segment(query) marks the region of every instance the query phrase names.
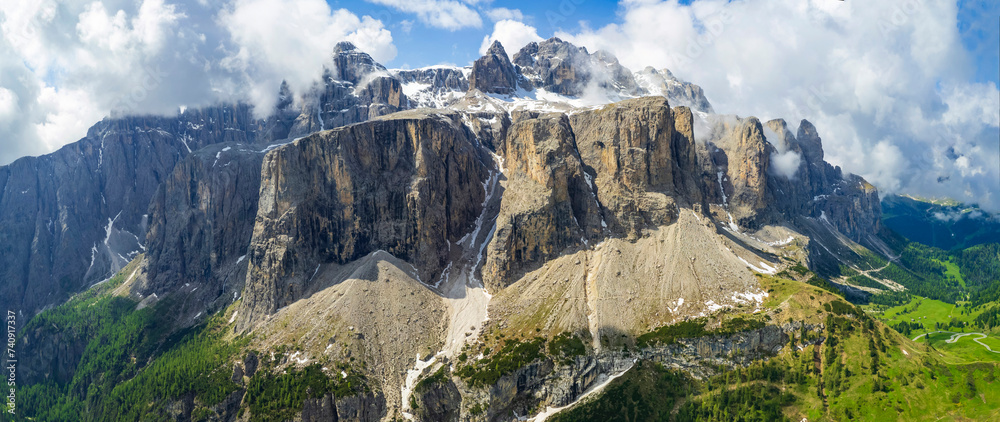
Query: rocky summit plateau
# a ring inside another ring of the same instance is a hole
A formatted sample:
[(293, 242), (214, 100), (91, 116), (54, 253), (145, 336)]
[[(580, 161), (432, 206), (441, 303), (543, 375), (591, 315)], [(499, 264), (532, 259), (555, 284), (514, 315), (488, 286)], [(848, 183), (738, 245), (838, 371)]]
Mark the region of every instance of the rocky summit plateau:
[[(925, 383), (931, 395), (939, 372), (959, 369), (855, 306), (921, 288), (920, 271), (901, 237), (884, 226), (879, 191), (865, 180), (825, 162), (821, 134), (814, 124), (716, 114), (702, 89), (664, 69), (627, 70), (613, 55), (551, 38), (509, 54), (498, 41), (470, 66), (389, 70), (348, 42), (338, 44), (322, 77), (306, 93), (276, 86), (281, 100), (269, 114), (245, 104), (226, 104), (164, 116), (125, 116), (101, 120), (83, 139), (46, 156), (22, 158), (0, 169), (0, 308), (13, 309), (26, 324), (19, 330), (21, 407), (36, 420), (329, 421), (736, 420), (699, 411), (759, 383), (757, 411), (767, 418), (841, 420), (856, 402), (836, 401), (861, 389), (886, 397), (901, 382)], [(669, 408), (645, 394), (673, 378)], [(743, 388), (717, 388), (719, 376), (745, 380)], [(899, 415), (921, 411), (899, 398)]]

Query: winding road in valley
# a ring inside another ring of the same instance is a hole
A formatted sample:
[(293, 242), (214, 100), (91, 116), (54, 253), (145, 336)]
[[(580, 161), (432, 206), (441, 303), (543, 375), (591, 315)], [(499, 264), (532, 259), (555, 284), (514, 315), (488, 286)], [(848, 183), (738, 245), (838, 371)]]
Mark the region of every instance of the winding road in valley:
[(945, 342), (951, 344), (956, 342), (963, 337), (968, 336), (979, 336), (971, 339), (982, 346), (992, 353), (996, 353), (1000, 354), (1000, 351), (994, 350), (989, 346), (981, 342), (980, 340), (987, 337), (987, 335), (982, 333), (960, 333), (948, 331), (935, 331), (933, 332), (925, 333), (913, 338), (913, 341), (917, 341), (922, 337), (929, 335), (927, 334), (945, 333), (949, 333), (954, 335)]

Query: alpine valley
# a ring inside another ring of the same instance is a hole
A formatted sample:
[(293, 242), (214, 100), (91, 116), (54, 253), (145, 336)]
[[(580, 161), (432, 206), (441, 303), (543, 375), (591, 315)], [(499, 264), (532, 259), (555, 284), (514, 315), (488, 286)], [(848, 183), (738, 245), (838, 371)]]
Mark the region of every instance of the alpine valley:
[(811, 123), (716, 114), (701, 88), (662, 69), (627, 70), (614, 56), (555, 39), (529, 44), (511, 56), (496, 42), (472, 66), (389, 70), (349, 43), (337, 44), (328, 68), (308, 93), (277, 86), (281, 101), (264, 119), (248, 104), (224, 104), (165, 116), (119, 116), (98, 122), (83, 139), (46, 156), (22, 158), (0, 169), (0, 308), (18, 312), (17, 414), (3, 417), (39, 421), (555, 421), (994, 420), (1000, 416), (998, 313), (1000, 262), (996, 217), (985, 213), (934, 219), (943, 206), (895, 195), (883, 204), (874, 185), (825, 162), (821, 135)]

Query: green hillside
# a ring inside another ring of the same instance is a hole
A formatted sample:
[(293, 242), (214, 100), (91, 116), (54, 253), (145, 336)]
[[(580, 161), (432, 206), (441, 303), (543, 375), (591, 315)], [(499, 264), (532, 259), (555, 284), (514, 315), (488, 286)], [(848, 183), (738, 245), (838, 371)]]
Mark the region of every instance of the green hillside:
[[(721, 368), (718, 374), (699, 381), (681, 372), (652, 363), (639, 364), (607, 386), (603, 395), (557, 414), (549, 421), (742, 421), (907, 420), (989, 420), (999, 413), (995, 405), (1000, 399), (997, 378), (1000, 374), (1000, 354), (993, 360), (960, 342), (961, 347), (945, 351), (936, 337), (931, 344), (911, 341), (861, 310), (848, 305), (828, 307), (808, 319), (821, 318), (829, 329), (829, 337), (823, 344), (801, 348), (785, 348), (774, 358), (743, 368)], [(800, 281), (774, 278), (763, 281), (772, 291), (769, 307), (806, 311), (815, 308), (817, 299), (825, 304), (843, 303), (834, 296)], [(934, 314), (946, 312), (950, 305), (935, 301), (921, 304), (916, 311)]]

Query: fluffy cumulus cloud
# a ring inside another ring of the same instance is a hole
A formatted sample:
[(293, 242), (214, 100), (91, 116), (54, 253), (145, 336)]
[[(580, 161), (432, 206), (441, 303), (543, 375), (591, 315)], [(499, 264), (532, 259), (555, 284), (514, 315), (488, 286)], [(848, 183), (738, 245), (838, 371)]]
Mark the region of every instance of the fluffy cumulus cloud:
[[(901, 191), (931, 197), (950, 197), (1000, 210), (1000, 92), (994, 82), (974, 83), (976, 71), (975, 54), (963, 42), (964, 31), (958, 21), (960, 1), (892, 0), (873, 2), (843, 2), (823, 0), (776, 0), (767, 2), (700, 0), (684, 6), (675, 0), (624, 0), (620, 5), (620, 23), (555, 35), (593, 50), (604, 49), (615, 53), (624, 65), (637, 70), (649, 65), (671, 69), (677, 76), (701, 85), (717, 112), (787, 119), (793, 127), (803, 118), (815, 123), (823, 138), (828, 160), (870, 180), (885, 192)], [(983, 19), (993, 19), (1000, 10), (1000, 4), (989, 3)], [(784, 157), (787, 166), (794, 164), (792, 157)]]
[(479, 51), (480, 55), (484, 55), (494, 41), (500, 41), (508, 55), (512, 56), (523, 47), (531, 42), (539, 42), (543, 40), (538, 34), (536, 29), (519, 21), (507, 19), (496, 22), (492, 34), (485, 36), (482, 43)]
[(0, 124), (8, 124), (17, 117), (16, 116), (19, 109), (17, 95), (12, 91), (8, 89), (0, 87)]
[(22, 156), (43, 154), (84, 136), (88, 127), (106, 115), (116, 113), (174, 114), (180, 106), (195, 107), (223, 101), (252, 101), (263, 115), (273, 106), (280, 80), (288, 79), (294, 87), (304, 89), (319, 76), (337, 42), (348, 39), (379, 60), (388, 61), (396, 56), (391, 33), (377, 20), (330, 8), (325, 0), (229, 0), (221, 4), (195, 0), (44, 0), (0, 2), (0, 143), (0, 165)]
[(483, 2), (479, 0), (466, 0), (462, 1), (452, 0), (367, 0), (369, 2), (393, 8), (401, 12), (415, 14), (420, 21), (430, 26), (454, 31), (464, 28), (478, 28), (482, 26), (482, 19), (479, 13), (472, 7)]

